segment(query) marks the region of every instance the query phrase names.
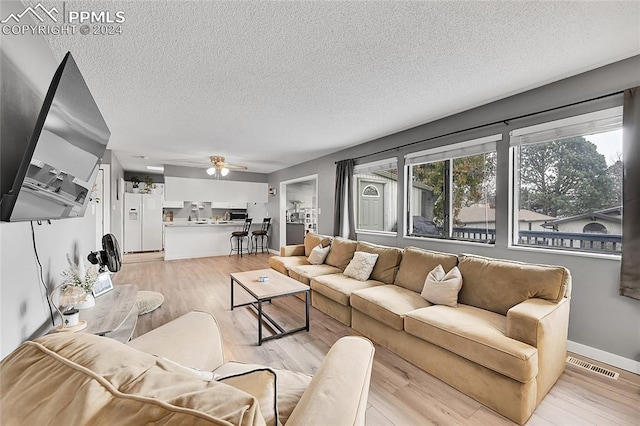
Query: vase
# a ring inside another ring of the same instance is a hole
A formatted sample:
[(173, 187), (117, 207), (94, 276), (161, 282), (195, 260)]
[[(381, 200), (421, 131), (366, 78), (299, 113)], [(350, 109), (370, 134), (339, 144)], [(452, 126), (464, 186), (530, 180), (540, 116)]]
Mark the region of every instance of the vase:
[(87, 309), (91, 308), (95, 306), (95, 300), (94, 296), (90, 293), (87, 293), (86, 297), (84, 301), (80, 302), (73, 307), (76, 309)]

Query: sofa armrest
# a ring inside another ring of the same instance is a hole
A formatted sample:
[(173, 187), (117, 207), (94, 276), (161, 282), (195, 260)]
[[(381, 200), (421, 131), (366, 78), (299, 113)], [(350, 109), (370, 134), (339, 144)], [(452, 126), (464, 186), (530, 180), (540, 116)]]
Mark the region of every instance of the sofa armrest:
[(287, 426), (306, 425), (364, 425), (373, 359), (375, 349), (369, 340), (361, 337), (350, 336), (341, 338), (335, 343), (326, 356), (287, 422)]
[(128, 345), (146, 353), (166, 358), (183, 365), (208, 371), (212, 371), (224, 362), (223, 345), (218, 325), (214, 317), (209, 313), (193, 311), (188, 313), (130, 341)]
[(295, 256), (305, 256), (305, 248), (304, 244), (300, 244), (296, 245), (293, 245), (281, 246), (280, 251), (280, 256), (284, 257)]
[(538, 372), (537, 381), (538, 385), (537, 404), (544, 397), (563, 372), (565, 367), (569, 316), (570, 298), (563, 298), (558, 304), (545, 300), (533, 298), (525, 301), (511, 308), (507, 313), (507, 336), (514, 339), (521, 341), (537, 348), (538, 352)]

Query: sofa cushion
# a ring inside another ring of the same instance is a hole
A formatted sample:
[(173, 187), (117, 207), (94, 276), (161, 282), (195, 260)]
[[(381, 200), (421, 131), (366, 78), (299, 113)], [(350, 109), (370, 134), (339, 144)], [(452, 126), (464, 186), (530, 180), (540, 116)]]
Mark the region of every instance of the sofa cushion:
[(285, 275), (289, 275), (289, 269), (294, 266), (309, 265), (307, 257), (303, 256), (270, 256), (269, 259), (269, 266), (273, 269)]
[(155, 357), (111, 339), (82, 333), (59, 333), (45, 336), (34, 342), (26, 342), (3, 360), (0, 369), (0, 380), (3, 386), (0, 401), (3, 423), (12, 424), (50, 424), (54, 418), (56, 424), (104, 424), (106, 419), (117, 418), (119, 424), (228, 424), (256, 425), (264, 423), (257, 400), (249, 394), (222, 383), (204, 380), (174, 371), (170, 365)]
[(404, 326), (404, 317), (408, 312), (432, 305), (418, 294), (405, 288), (393, 285), (384, 285), (356, 291), (353, 292), (350, 298), (350, 303), (353, 308), (397, 330), (403, 330)]
[(307, 259), (310, 264), (314, 265), (318, 265), (323, 264), (330, 250), (330, 245), (323, 247), (319, 244), (312, 249), (310, 254)]
[(354, 291), (366, 288), (385, 285), (383, 283), (375, 280), (360, 281), (346, 276), (341, 273), (318, 276), (311, 280), (311, 289), (336, 302), (349, 307), (349, 298)]
[(378, 258), (374, 268), (371, 274), (371, 279), (377, 280), (387, 284), (392, 284), (394, 281), (402, 258), (403, 250), (399, 248), (382, 246), (362, 241), (358, 241), (356, 251), (378, 254)]
[(439, 346), (467, 359), (518, 381), (525, 383), (535, 378), (538, 372), (538, 358), (537, 349), (525, 343), (506, 337), (506, 317), (492, 312), (470, 306), (459, 304), (457, 308), (440, 305), (435, 305), (410, 312), (405, 317), (404, 329), (407, 333)]
[(331, 245), (331, 249), (325, 261), (326, 264), (336, 267), (344, 271), (344, 270), (352, 259), (357, 247), (357, 243), (358, 242), (338, 237), (333, 239)]
[(310, 265), (292, 266), (289, 270), (289, 276), (294, 279), (304, 284), (309, 285), (311, 279), (317, 276), (341, 273), (342, 271), (335, 267), (325, 264), (320, 265)]
[(442, 265), (446, 273), (456, 265), (458, 261), (457, 255), (425, 250), (413, 247), (407, 247), (404, 252), (394, 284), (403, 287), (418, 293), (422, 291), (428, 273), (438, 265)]
[[(278, 418), (281, 423), (285, 424), (303, 394), (312, 380), (312, 376), (303, 373), (287, 370), (272, 368), (270, 369), (275, 372), (277, 379), (277, 396)], [(258, 364), (250, 364), (233, 361), (229, 361), (215, 370), (215, 373), (223, 376), (236, 374), (261, 368), (264, 367)]]
[(458, 294), (463, 284), (463, 280), (460, 272), (457, 267), (453, 267), (449, 272), (445, 273), (442, 266), (440, 265), (430, 271), (425, 281), (421, 296), (428, 301), (434, 304), (438, 304), (456, 307), (457, 303)]
[(474, 255), (461, 255), (460, 259), (459, 268), (463, 276), (464, 284), (459, 294), (458, 302), (505, 315), (510, 308), (526, 300), (533, 298), (543, 299), (556, 303), (564, 297), (569, 285), (570, 277), (569, 271), (565, 267), (558, 266), (538, 265), (506, 260), (493, 259)]
[(368, 280), (374, 268), (379, 254), (360, 252), (356, 251), (353, 258), (344, 270), (344, 275), (362, 281)]
[(323, 247), (329, 246), (331, 243), (331, 237), (320, 235), (310, 232), (308, 232), (304, 238), (305, 256), (308, 257), (313, 249), (315, 247), (319, 245)]

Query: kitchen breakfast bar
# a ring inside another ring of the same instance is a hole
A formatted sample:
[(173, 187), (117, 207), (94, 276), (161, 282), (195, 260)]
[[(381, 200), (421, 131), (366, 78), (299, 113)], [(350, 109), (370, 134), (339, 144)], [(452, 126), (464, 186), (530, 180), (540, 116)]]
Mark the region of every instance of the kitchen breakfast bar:
[(165, 260), (172, 260), (203, 257), (223, 255), (228, 255), (230, 251), (230, 239), (232, 231), (241, 231), (244, 221), (221, 221), (217, 222), (211, 221), (182, 221), (178, 222), (164, 222), (164, 234)]

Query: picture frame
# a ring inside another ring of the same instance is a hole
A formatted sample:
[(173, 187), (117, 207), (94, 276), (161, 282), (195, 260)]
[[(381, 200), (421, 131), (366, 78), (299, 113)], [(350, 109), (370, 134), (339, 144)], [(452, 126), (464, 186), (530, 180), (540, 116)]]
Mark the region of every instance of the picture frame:
[(110, 291), (113, 290), (113, 285), (110, 276), (109, 272), (104, 272), (99, 274), (97, 282), (93, 286), (93, 294), (95, 298)]

